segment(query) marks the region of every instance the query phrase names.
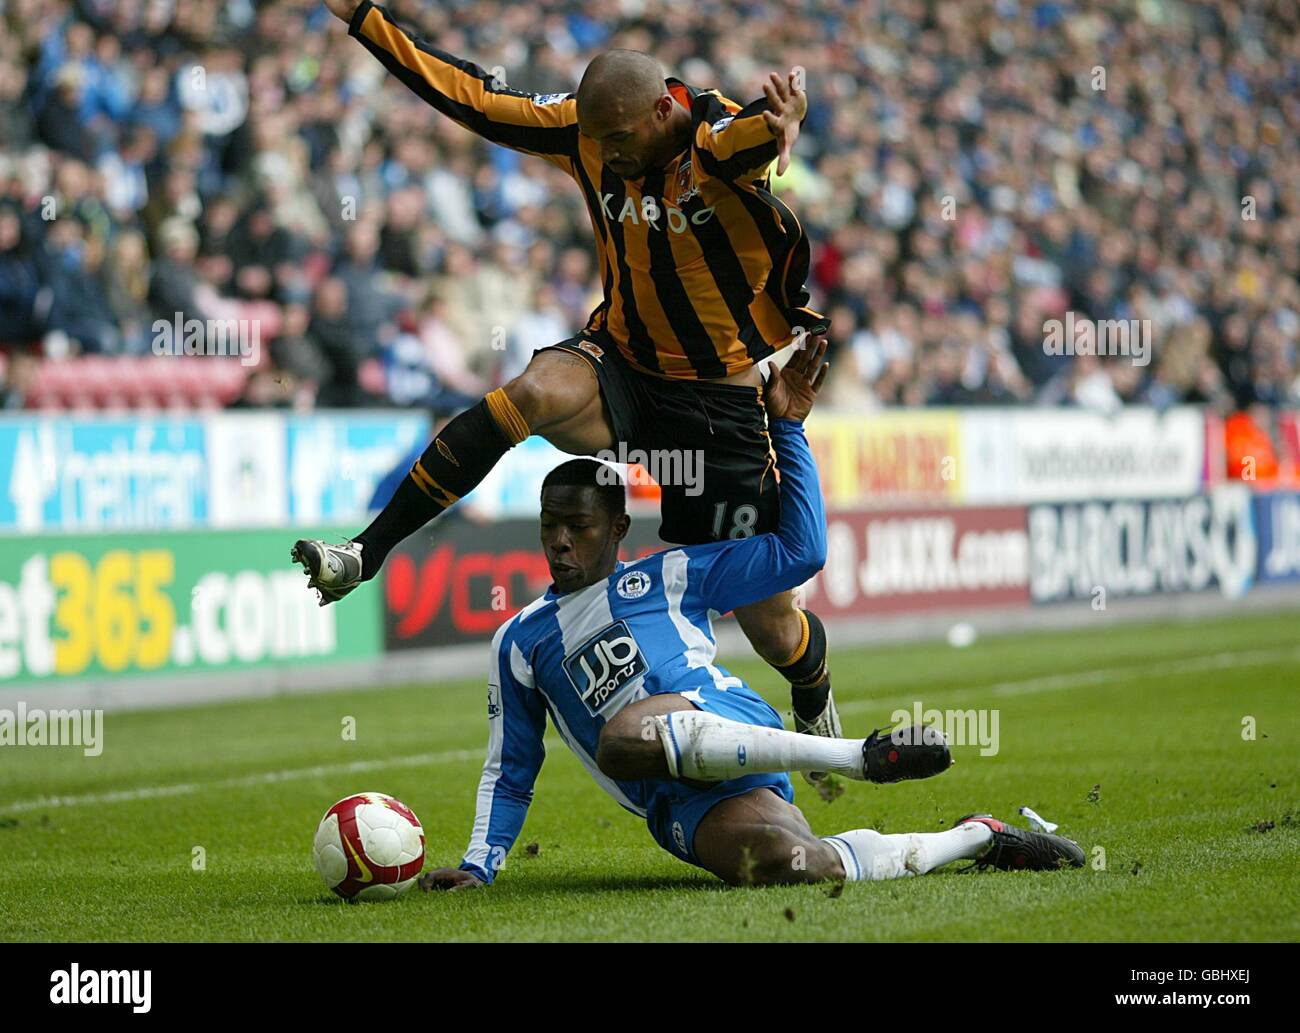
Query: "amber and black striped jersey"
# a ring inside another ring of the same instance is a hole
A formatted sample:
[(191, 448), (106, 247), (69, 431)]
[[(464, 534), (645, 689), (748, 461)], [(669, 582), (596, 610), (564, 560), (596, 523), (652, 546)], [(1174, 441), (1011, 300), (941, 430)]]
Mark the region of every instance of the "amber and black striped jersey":
[(761, 115), (769, 107), (765, 97), (743, 107), (717, 93), (667, 78), (665, 87), (692, 116), (693, 142), (672, 163), (637, 180), (624, 180), (602, 165), (599, 143), (579, 132), (575, 94), (532, 95), (506, 87), (481, 67), (446, 53), (400, 28), (384, 9), (366, 1), (355, 13), (348, 30), (398, 79), (443, 114), (489, 141), (545, 159), (571, 176), (583, 192), (602, 260), (603, 300), (590, 317), (587, 329), (603, 328), (618, 343), (626, 359), (643, 371), (677, 379), (719, 379), (742, 371), (793, 340), (801, 329), (816, 333), (828, 324), (822, 315), (808, 307), (809, 244), (794, 213), (770, 192), (769, 172), (779, 148)]

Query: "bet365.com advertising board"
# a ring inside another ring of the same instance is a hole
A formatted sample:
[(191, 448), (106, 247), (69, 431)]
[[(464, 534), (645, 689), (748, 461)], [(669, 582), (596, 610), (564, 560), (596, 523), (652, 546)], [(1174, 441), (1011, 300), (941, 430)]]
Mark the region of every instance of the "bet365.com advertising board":
[[(377, 592), (358, 592), (345, 609), (321, 607), (288, 557), (294, 534), (278, 531), (213, 531), (0, 538), (0, 682), (24, 684), (137, 675), (216, 671), (374, 656), (381, 652), (383, 639)], [(302, 535), (338, 540), (340, 527), (303, 528)]]
[[(518, 446), (460, 507), (395, 549), (377, 582), (335, 606), (320, 608), (287, 551), (296, 537), (345, 538), (365, 527), (376, 486), (427, 444), (429, 421), (420, 412), (220, 413), (191, 418), (53, 417), (34, 414), (0, 418), (0, 684), (27, 686), (158, 674), (174, 676), (178, 698), (192, 675), (277, 667), (311, 674), (332, 662), (486, 641), (500, 623), (545, 589), (549, 576), (537, 541), (536, 510), (540, 478), (563, 457), (539, 438)], [(1061, 604), (1089, 598), (1099, 584), (1122, 596), (1212, 589), (1236, 597), (1254, 582), (1300, 578), (1300, 508), (1292, 495), (1207, 491), (1205, 421), (1201, 411), (1183, 406), (1164, 413), (1136, 408), (1111, 417), (1075, 411), (1003, 409), (816, 413), (808, 426), (828, 506), (829, 563), (805, 588), (807, 605), (832, 618)], [(630, 555), (660, 547), (653, 513), (634, 521)]]

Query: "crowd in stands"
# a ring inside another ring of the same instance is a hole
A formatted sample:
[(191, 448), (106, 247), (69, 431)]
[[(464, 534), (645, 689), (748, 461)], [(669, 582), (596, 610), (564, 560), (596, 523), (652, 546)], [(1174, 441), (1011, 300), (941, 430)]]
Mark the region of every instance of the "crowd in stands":
[[(667, 73), (747, 103), (770, 71), (805, 68), (810, 108), (791, 168), (773, 183), (812, 237), (811, 302), (832, 317), (832, 402), (848, 407), (1043, 403), (1112, 409), (1124, 404), (1210, 403), (1226, 411), (1300, 404), (1300, 6), (1260, 0), (1044, 0), (393, 0), (388, 10), (442, 48), (488, 68), (501, 67), (510, 85), (536, 93), (571, 91), (596, 52), (623, 46), (654, 53)], [(390, 76), (316, 0), (0, 0), (0, 405), (13, 409), (78, 399), (76, 385), (55, 391), (56, 365), (78, 355), (111, 381), (111, 359), (143, 369), (161, 347), (155, 321), (250, 319), (259, 329), (261, 353), (204, 397), (201, 375), (194, 388), (210, 404), (268, 406), (422, 405), (451, 412), (520, 371), (533, 350), (572, 335), (601, 299), (589, 218), (570, 179), (542, 161), (487, 144), (434, 111)], [(1049, 353), (1043, 327), (1069, 313), (1090, 320), (1136, 320), (1152, 332), (1149, 360)], [(131, 401), (132, 373), (90, 400)]]

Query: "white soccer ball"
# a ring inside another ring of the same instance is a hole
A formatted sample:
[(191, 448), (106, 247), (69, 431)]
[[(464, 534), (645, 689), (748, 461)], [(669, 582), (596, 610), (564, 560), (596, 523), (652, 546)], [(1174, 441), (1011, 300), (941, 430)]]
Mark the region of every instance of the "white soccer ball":
[(972, 624), (961, 622), (950, 627), (947, 634), (947, 642), (954, 648), (966, 648), (974, 644), (977, 638), (977, 632)]
[(326, 886), (345, 899), (367, 901), (393, 899), (410, 888), (423, 867), (425, 847), (424, 832), (413, 811), (399, 800), (382, 793), (366, 792), (348, 796), (331, 806), (318, 826), (313, 844), (314, 863)]

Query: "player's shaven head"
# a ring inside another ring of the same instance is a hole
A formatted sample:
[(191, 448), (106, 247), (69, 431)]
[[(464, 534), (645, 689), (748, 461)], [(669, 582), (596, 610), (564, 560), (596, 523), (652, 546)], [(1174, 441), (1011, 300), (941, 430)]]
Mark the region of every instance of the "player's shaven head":
[(669, 97), (661, 66), (647, 54), (629, 50), (613, 50), (598, 55), (588, 66), (577, 91), (577, 110), (580, 132), (599, 143), (602, 163), (613, 173), (625, 179), (638, 179), (651, 167), (660, 167), (684, 147), (683, 130), (689, 132), (690, 118), (683, 110), (674, 118), (675, 103)]
[(542, 485), (542, 494), (554, 487), (590, 488), (601, 506), (612, 520), (626, 512), (626, 499), (624, 485), (615, 470), (593, 459), (579, 458), (560, 464), (547, 474)]
[(643, 52), (624, 49), (615, 49), (598, 54), (589, 64), (580, 82), (576, 96), (579, 119), (603, 122), (621, 115), (641, 116), (650, 112), (658, 99), (666, 91), (662, 68), (656, 60)]

